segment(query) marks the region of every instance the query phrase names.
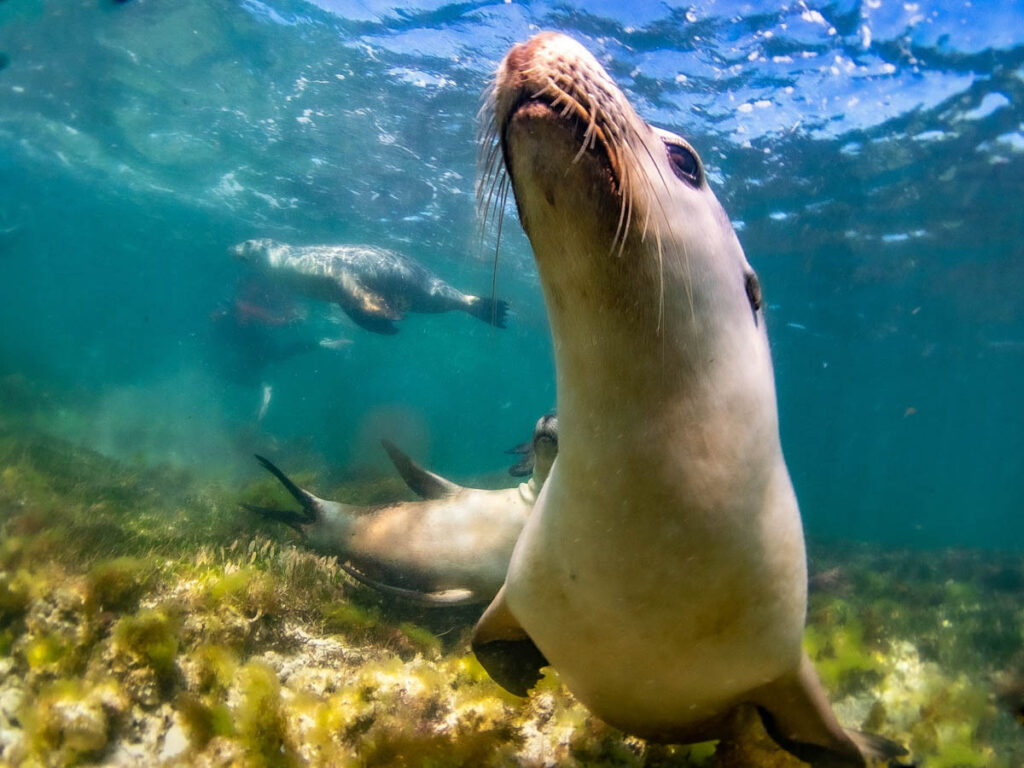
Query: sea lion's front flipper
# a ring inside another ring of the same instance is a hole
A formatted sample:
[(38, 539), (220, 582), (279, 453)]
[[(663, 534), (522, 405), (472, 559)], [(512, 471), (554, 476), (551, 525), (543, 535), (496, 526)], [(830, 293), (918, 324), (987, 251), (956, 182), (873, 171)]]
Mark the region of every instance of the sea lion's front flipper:
[(410, 489), (423, 498), (428, 500), (444, 498), (462, 490), (460, 486), (421, 467), (390, 441), (382, 438), (381, 442), (396, 469)]
[(522, 456), (519, 462), (509, 468), (509, 474), (514, 477), (521, 477), (530, 475), (533, 470), (534, 459), (535, 459), (532, 440), (529, 442), (521, 443), (512, 448), (506, 450), (505, 454), (514, 454)]
[(525, 697), (541, 676), (540, 669), (548, 665), (548, 661), (510, 611), (505, 600), (505, 587), (503, 586), (476, 625), (472, 640), (472, 649), (478, 660), (494, 681), (513, 694)]
[(390, 305), (383, 295), (364, 286), (355, 279), (342, 281), (348, 300), (340, 304), (342, 308), (356, 324), (369, 331), (389, 335), (399, 332), (394, 322), (403, 318), (403, 314)]
[(453, 608), (483, 602), (469, 589), (455, 589), (427, 592), (394, 586), (372, 578), (345, 562), (338, 562), (341, 569), (358, 582), (380, 593), (394, 596), (427, 607)]
[(798, 670), (757, 690), (753, 698), (758, 707), (767, 732), (779, 746), (816, 768), (858, 768), (867, 765), (866, 758), (891, 759), (907, 753), (903, 747), (880, 736), (844, 730), (836, 720), (809, 656), (804, 653)]

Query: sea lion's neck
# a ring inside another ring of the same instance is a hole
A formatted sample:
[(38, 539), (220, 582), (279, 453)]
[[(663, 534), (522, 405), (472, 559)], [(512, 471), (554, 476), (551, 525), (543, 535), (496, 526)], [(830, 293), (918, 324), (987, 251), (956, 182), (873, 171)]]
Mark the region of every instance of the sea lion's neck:
[[(661, 328), (657, 327), (657, 312), (622, 313), (606, 307), (593, 312), (578, 304), (575, 312), (562, 312), (549, 304), (557, 373), (557, 398), (560, 422), (560, 460), (586, 462), (589, 474), (622, 474), (624, 468), (615, 464), (623, 455), (637, 457), (638, 470), (646, 462), (665, 464), (667, 472), (682, 471), (681, 465), (712, 462), (721, 468), (721, 477), (727, 479), (745, 464), (763, 466), (766, 453), (781, 458), (770, 356), (763, 327), (756, 325), (748, 307), (718, 301), (714, 312), (698, 292), (692, 312), (684, 288), (675, 285), (669, 292)], [(592, 451), (596, 444), (619, 446), (617, 451)], [(597, 459), (608, 459), (608, 467), (592, 466)], [(673, 445), (671, 454), (653, 447)]]

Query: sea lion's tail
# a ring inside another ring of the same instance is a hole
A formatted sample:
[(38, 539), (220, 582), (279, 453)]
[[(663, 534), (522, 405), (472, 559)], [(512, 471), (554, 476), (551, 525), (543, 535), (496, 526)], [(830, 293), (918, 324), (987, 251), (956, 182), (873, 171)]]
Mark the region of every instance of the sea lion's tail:
[(508, 303), (504, 300), (487, 297), (473, 297), (467, 309), (468, 313), (487, 323), (500, 328), (506, 328), (506, 317), (508, 309)]
[(308, 525), (317, 521), (321, 500), (298, 486), (275, 465), (267, 459), (259, 455), (254, 456), (266, 470), (275, 476), (302, 507), (302, 511), (286, 510), (242, 504), (243, 507), (258, 514), (280, 521), (300, 531), (302, 525)]

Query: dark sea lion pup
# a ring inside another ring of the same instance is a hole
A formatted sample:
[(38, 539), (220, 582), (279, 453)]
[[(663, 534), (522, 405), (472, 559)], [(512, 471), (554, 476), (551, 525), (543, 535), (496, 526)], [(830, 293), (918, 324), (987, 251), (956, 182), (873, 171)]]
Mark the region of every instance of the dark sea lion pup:
[(367, 330), (383, 334), (393, 334), (399, 332), (395, 322), (402, 319), (407, 312), (436, 313), (460, 310), (497, 327), (505, 327), (507, 305), (505, 301), (465, 294), (449, 285), (417, 262), (393, 251), (367, 245), (325, 245), (297, 246), (264, 238), (244, 241), (229, 249), (235, 256), (294, 292), (312, 299), (335, 303), (356, 323)]
[(837, 721), (801, 643), (806, 611), (807, 573), (800, 515), (779, 442), (773, 374), (758, 282), (693, 150), (684, 138), (646, 125), (594, 57), (566, 36), (546, 32), (511, 50), (498, 69), (492, 98), (495, 167), (504, 159), (524, 229), (533, 247), (552, 330), (557, 376), (559, 454), (514, 551), (504, 586), (476, 627), (473, 646), (484, 667), (506, 688), (523, 695), (549, 661), (580, 701), (607, 722), (639, 737), (679, 743), (734, 737), (736, 720), (757, 714), (778, 744), (814, 766), (864, 766), (868, 758), (901, 754), (901, 748), (879, 737), (845, 731)]
[(537, 423), (533, 442), (536, 459), (532, 478), (514, 488), (488, 490), (463, 487), (422, 468), (387, 440), (383, 445), (406, 483), (425, 500), (364, 507), (321, 499), (294, 484), (279, 468), (261, 456), (255, 458), (284, 485), (301, 506), (301, 512), (244, 505), (247, 509), (288, 524), (300, 532), (311, 547), (352, 563), (342, 567), (358, 580), (379, 590), (429, 605), (450, 606), (489, 602), (503, 582), (511, 552), (557, 454), (557, 419), (543, 416)]

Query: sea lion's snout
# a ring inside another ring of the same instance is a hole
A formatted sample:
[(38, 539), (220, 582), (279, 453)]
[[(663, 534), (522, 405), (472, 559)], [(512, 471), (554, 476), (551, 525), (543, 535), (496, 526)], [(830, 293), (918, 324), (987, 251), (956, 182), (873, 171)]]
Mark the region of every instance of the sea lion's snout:
[(534, 446), (542, 442), (553, 446), (557, 452), (558, 434), (558, 419), (556, 413), (548, 413), (539, 418), (535, 426), (534, 435)]
[(628, 131), (620, 116), (632, 112), (609, 76), (591, 53), (573, 39), (556, 32), (543, 32), (516, 46), (508, 53), (497, 71), (493, 96), (494, 126), (507, 161), (513, 141), (534, 132), (546, 134), (544, 141), (550, 145), (558, 131), (567, 132), (566, 152), (574, 164), (587, 154), (599, 158), (617, 185), (619, 162), (617, 147)]
[(257, 238), (244, 241), (232, 246), (228, 250), (233, 258), (244, 263), (258, 265), (262, 263), (273, 263), (275, 251), (280, 250), (276, 242), (267, 238)]
[(229, 247), (228, 251), (231, 256), (237, 260), (242, 261), (251, 261), (256, 251), (255, 246), (256, 241), (252, 240), (246, 240)]

